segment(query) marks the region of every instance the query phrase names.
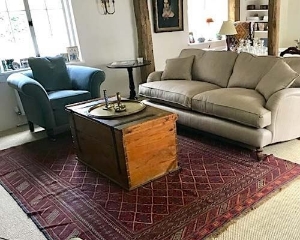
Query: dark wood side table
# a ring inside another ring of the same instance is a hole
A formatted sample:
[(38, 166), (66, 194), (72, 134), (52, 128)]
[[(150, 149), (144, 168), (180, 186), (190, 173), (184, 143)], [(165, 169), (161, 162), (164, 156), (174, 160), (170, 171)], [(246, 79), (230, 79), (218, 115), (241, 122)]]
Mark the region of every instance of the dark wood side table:
[(152, 64), (151, 63), (151, 61), (145, 60), (144, 59), (143, 63), (138, 63), (138, 62), (134, 60), (129, 60), (131, 61), (121, 61), (113, 62), (107, 65), (108, 68), (117, 69), (121, 69), (126, 68), (128, 72), (129, 82), (130, 94), (129, 99), (136, 99), (136, 94), (134, 81), (133, 76), (133, 68), (137, 68)]

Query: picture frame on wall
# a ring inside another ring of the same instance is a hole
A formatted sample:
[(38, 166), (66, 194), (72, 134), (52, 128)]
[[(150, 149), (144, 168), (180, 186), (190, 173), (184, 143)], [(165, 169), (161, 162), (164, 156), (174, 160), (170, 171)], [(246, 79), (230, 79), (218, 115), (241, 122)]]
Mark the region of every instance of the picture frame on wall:
[(155, 33), (166, 32), (179, 31), (183, 31), (183, 0), (152, 0), (153, 6), (154, 31)]

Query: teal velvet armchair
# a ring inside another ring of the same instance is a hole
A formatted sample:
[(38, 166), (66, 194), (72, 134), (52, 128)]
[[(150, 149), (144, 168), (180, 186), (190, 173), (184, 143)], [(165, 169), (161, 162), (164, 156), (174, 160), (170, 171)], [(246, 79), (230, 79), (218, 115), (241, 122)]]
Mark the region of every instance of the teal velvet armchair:
[[(100, 86), (105, 79), (105, 74), (102, 70), (94, 68), (81, 66), (70, 65), (66, 67), (69, 82), (64, 87), (58, 87), (57, 88), (57, 83), (61, 84), (61, 82), (49, 81), (45, 85), (43, 82), (35, 80), (33, 71), (29, 70), (19, 73), (12, 74), (8, 77), (7, 81), (10, 86), (18, 91), (28, 122), (30, 131), (34, 132), (34, 124), (38, 125), (46, 129), (47, 134), (50, 138), (54, 138), (54, 135), (69, 129), (69, 124), (67, 112), (65, 110), (65, 105), (100, 97)], [(44, 71), (42, 74), (44, 74), (43, 79), (50, 77), (48, 73)], [(54, 88), (51, 84), (56, 84)]]

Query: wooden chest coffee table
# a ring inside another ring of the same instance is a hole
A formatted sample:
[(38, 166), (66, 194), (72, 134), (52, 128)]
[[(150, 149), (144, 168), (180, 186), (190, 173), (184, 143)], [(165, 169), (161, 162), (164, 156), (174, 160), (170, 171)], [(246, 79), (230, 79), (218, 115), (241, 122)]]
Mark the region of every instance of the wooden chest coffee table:
[(88, 113), (89, 108), (102, 101), (98, 99), (81, 103), (65, 106), (69, 114), (72, 135), (78, 159), (115, 182), (122, 187), (128, 190), (135, 188), (167, 173), (174, 171), (178, 169), (177, 154), (176, 123), (177, 115), (173, 113), (149, 106), (140, 112), (135, 114), (123, 117), (111, 119), (103, 119), (91, 117)]

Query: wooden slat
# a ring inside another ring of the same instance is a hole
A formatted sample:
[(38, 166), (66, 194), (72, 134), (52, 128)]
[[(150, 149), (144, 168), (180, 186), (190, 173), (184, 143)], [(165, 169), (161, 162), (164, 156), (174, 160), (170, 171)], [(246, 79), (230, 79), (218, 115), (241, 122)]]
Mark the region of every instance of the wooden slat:
[(141, 68), (141, 76), (142, 82), (146, 82), (148, 76), (151, 72), (155, 71), (154, 57), (153, 52), (153, 46), (152, 37), (151, 26), (149, 17), (148, 2), (147, 0), (133, 0), (136, 23), (138, 39), (138, 52), (139, 56), (151, 61), (151, 64)]
[(278, 55), (279, 41), (279, 28), (280, 8), (280, 0), (269, 0), (268, 22), (268, 54), (271, 55), (277, 56)]

